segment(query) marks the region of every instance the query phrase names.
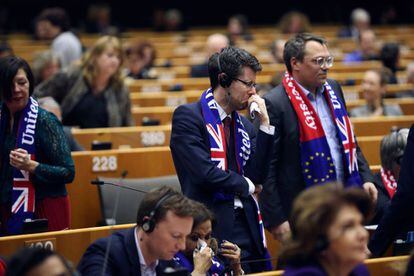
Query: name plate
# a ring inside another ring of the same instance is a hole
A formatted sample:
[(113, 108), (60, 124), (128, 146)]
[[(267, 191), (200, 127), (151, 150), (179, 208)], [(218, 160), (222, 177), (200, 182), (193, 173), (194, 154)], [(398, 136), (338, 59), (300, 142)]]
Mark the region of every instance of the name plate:
[(117, 156), (113, 155), (108, 155), (110, 156), (101, 155), (103, 156), (96, 156), (92, 157), (92, 172), (101, 172), (116, 171), (117, 169)]
[(180, 105), (188, 103), (187, 102), (187, 100), (185, 96), (181, 97), (167, 97), (165, 103), (166, 106), (171, 106), (176, 107)]
[(146, 147), (151, 146), (159, 146), (164, 145), (166, 141), (165, 132), (163, 131), (143, 131), (141, 134), (141, 144)]
[(49, 249), (55, 251), (57, 250), (56, 242), (56, 238), (48, 238), (44, 239), (32, 240), (24, 241), (24, 245), (25, 247), (34, 248), (42, 248)]
[(140, 91), (145, 92), (160, 92), (162, 89), (163, 88), (159, 85), (144, 85), (146, 86), (142, 86), (142, 90)]

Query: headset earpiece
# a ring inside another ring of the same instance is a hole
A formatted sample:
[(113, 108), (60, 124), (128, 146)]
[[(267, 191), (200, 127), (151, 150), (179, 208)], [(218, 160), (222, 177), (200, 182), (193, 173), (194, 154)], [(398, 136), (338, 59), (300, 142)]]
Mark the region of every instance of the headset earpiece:
[(319, 253), (327, 249), (328, 248), (330, 243), (326, 236), (327, 235), (319, 235), (316, 241), (315, 246), (315, 252), (317, 252)]
[(152, 224), (153, 226), (153, 224), (149, 218), (144, 218), (143, 220), (142, 227), (143, 231), (147, 233), (152, 232), (153, 230)]
[(220, 73), (218, 77), (218, 81), (221, 87), (226, 88), (230, 86), (232, 81), (231, 78), (230, 79), (226, 73)]
[(218, 77), (218, 81), (219, 85), (225, 88), (229, 87), (231, 85), (232, 79), (223, 71), (220, 63), (220, 59), (221, 53), (219, 53), (217, 57), (217, 61), (219, 72)]
[(162, 203), (172, 196), (169, 192), (159, 199), (159, 200), (156, 204), (153, 210), (150, 212), (149, 217), (145, 217), (142, 221), (142, 225), (141, 226), (142, 230), (146, 233), (150, 233), (154, 230), (156, 225), (155, 216), (156, 215), (159, 208), (161, 207)]

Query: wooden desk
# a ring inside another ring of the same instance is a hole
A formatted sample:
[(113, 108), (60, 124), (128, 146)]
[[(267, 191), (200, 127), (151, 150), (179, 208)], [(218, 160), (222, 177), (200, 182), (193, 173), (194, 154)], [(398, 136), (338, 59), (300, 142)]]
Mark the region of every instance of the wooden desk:
[(123, 225), (117, 225), (112, 227), (108, 226), (69, 230), (57, 231), (44, 233), (21, 235), (4, 237), (0, 238), (0, 255), (4, 257), (9, 257), (22, 248), (26, 246), (33, 246), (50, 248), (58, 252), (76, 265), (87, 248), (91, 243), (100, 238), (108, 236), (115, 231), (129, 228), (134, 226), (134, 224), (125, 224)]

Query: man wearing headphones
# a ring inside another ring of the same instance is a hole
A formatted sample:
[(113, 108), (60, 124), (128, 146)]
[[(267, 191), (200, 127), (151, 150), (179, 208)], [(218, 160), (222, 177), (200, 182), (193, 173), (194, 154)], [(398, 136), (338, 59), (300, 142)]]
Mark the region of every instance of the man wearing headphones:
[[(273, 140), (274, 127), (269, 125), (269, 119), (263, 99), (256, 94), (256, 73), (261, 70), (261, 65), (255, 57), (246, 51), (235, 47), (225, 47), (222, 51), (211, 56), (208, 63), (208, 68), (211, 87), (202, 93), (200, 101), (180, 106), (174, 111), (170, 146), (172, 155), (183, 193), (192, 199), (202, 202), (215, 214), (216, 224), (213, 230), (213, 236), (220, 240), (227, 240), (238, 245), (241, 249), (241, 258), (243, 270), (247, 273), (262, 271), (267, 269), (267, 262), (253, 261), (265, 257), (266, 251), (264, 240), (264, 231), (262, 226), (260, 213), (254, 195), (261, 190), (260, 185), (265, 179)], [(256, 109), (255, 113), (260, 121), (260, 130), (256, 133), (251, 123), (236, 112), (247, 108)], [(243, 262), (249, 260), (253, 262)]]
[(116, 232), (108, 237), (100, 239), (91, 244), (84, 254), (79, 263), (78, 268), (82, 275), (129, 275), (144, 276), (163, 274), (166, 268), (176, 269), (176, 265), (174, 261), (170, 261), (178, 251), (185, 249), (186, 236), (191, 232), (194, 214), (192, 201), (179, 192), (167, 187), (163, 187), (146, 194), (140, 205), (137, 216), (137, 226), (129, 229)]

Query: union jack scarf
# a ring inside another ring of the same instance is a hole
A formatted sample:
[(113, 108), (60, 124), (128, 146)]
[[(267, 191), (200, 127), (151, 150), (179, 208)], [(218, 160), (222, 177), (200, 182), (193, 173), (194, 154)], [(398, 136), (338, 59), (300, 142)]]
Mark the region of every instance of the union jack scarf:
[[(224, 266), (216, 256), (213, 256), (212, 260), (212, 264), (210, 268), (205, 275), (209, 276), (230, 275), (227, 273), (222, 273), (226, 270)], [(181, 251), (176, 254), (175, 255), (173, 259), (179, 266), (186, 268), (190, 272), (194, 270), (194, 266), (192, 262), (191, 262)]]
[[(223, 125), (218, 112), (217, 103), (214, 99), (213, 90), (210, 88), (203, 92), (200, 99), (204, 121), (205, 121), (207, 130), (209, 134), (210, 148), (210, 156), (213, 163), (219, 168), (226, 171), (228, 167), (226, 156), (227, 148)], [(235, 135), (235, 152), (239, 175), (243, 175), (243, 168), (248, 160), (251, 152), (250, 147), (250, 141), (249, 136), (243, 125), (240, 117), (238, 113), (234, 111), (232, 114), (232, 127)], [(264, 247), (267, 249), (263, 223), (258, 204), (254, 196), (252, 194), (251, 197), (254, 201), (256, 206), (258, 216), (258, 220)], [(234, 201), (234, 194), (219, 192), (214, 195), (214, 200), (223, 200)]]
[[(287, 71), (283, 79), (283, 84), (297, 116), (300, 130), (301, 164), (306, 185), (310, 186), (336, 180), (336, 173), (335, 168), (326, 137), (319, 118), (312, 105), (302, 90), (290, 74)], [(324, 94), (330, 108), (332, 117), (334, 120), (340, 142), (343, 150), (342, 154), (345, 171), (344, 187), (357, 186), (361, 186), (362, 182), (358, 170), (357, 157), (356, 150), (357, 146), (351, 123), (342, 100), (338, 97), (329, 84), (325, 81), (324, 86)]]
[(392, 199), (397, 189), (397, 182), (393, 174), (390, 170), (384, 170), (382, 166), (380, 171), (383, 184), (387, 191), (389, 195), (390, 199)]
[[(7, 223), (8, 234), (17, 234), (21, 233), (24, 220), (33, 218), (35, 207), (35, 190), (29, 172), (13, 168), (13, 183), (11, 203), (11, 215)], [(36, 130), (35, 128), (38, 115), (38, 103), (30, 96), (28, 103), (21, 113), (18, 124), (18, 128), (16, 140), (16, 149), (21, 148), (27, 150), (32, 160), (35, 160), (36, 151), (34, 139)], [(9, 113), (5, 111), (6, 105), (3, 103), (0, 113), (0, 141), (3, 145), (5, 131), (10, 119)]]

